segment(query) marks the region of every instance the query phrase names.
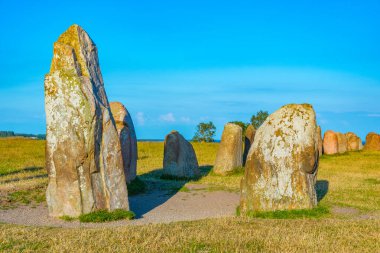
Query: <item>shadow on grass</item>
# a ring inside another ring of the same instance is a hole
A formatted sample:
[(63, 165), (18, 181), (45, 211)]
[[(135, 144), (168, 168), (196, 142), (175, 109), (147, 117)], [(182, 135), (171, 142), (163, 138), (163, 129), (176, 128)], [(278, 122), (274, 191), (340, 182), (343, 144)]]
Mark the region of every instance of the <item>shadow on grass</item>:
[(317, 180), (315, 187), (317, 195), (317, 201), (319, 202), (325, 197), (328, 192), (329, 188), (329, 182), (326, 180)]
[(208, 165), (204, 166), (200, 166), (200, 176), (193, 178), (182, 178), (168, 177), (164, 176), (162, 168), (156, 169), (144, 174), (138, 176), (138, 178), (145, 183), (145, 188), (143, 193), (129, 196), (129, 201), (130, 209), (136, 214), (135, 218), (138, 219), (142, 217), (147, 213), (152, 210), (161, 205), (167, 201), (179, 191), (187, 192), (189, 190), (185, 187), (185, 184), (191, 181), (197, 181), (206, 176), (211, 172), (212, 166)]
[(21, 169), (12, 171), (10, 172), (1, 172), (0, 170), (0, 177), (9, 176), (7, 175), (12, 175), (24, 172), (33, 172), (38, 171), (43, 169), (43, 167), (28, 167)]

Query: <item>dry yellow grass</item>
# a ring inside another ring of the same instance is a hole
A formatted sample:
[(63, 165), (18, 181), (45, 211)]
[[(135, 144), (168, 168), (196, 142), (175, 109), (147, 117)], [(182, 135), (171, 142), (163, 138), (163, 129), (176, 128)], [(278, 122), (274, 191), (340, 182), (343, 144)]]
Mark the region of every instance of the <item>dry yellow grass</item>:
[[(48, 228), (27, 227), (5, 224), (0, 224), (0, 251), (14, 251), (101, 252), (105, 251), (122, 252), (321, 252), (380, 252), (380, 152), (353, 152), (346, 154), (321, 158), (318, 178), (319, 183), (328, 187), (328, 191), (320, 203), (331, 208), (344, 208), (342, 213), (333, 213), (325, 218), (311, 219), (280, 220), (239, 218), (211, 219), (201, 221), (179, 222), (169, 224), (119, 227), (120, 228), (76, 229)], [(0, 189), (1, 205), (9, 205), (9, 202), (4, 203), (4, 198), (23, 189), (43, 195), (43, 191), (37, 192), (47, 184), (46, 173), (43, 168), (44, 164), (44, 141), (21, 139), (0, 139)], [(163, 143), (140, 143), (138, 145), (139, 150), (138, 173), (143, 180), (159, 180), (160, 171), (162, 167)], [(202, 170), (205, 176), (199, 180), (190, 182), (204, 184), (216, 189), (239, 190), (241, 173), (226, 177), (217, 176), (209, 172), (209, 167), (204, 167)], [(194, 147), (201, 166), (209, 166), (214, 163), (218, 144), (203, 144), (195, 143)], [(343, 211), (348, 207), (356, 211), (354, 215)], [(24, 169), (36, 166), (36, 169)]]

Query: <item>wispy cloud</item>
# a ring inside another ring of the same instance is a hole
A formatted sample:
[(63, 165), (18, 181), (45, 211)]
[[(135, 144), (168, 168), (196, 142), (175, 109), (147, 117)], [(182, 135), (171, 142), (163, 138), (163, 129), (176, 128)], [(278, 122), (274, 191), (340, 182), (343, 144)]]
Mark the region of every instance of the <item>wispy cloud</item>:
[(182, 117), (181, 116), (180, 121), (186, 123), (192, 122), (191, 121), (190, 117)]
[(143, 112), (138, 112), (136, 116), (137, 122), (138, 124), (142, 126), (143, 125), (145, 124), (145, 117)]
[(379, 118), (380, 117), (380, 113), (375, 114), (377, 113), (373, 114), (369, 114), (366, 116), (370, 117)]
[(161, 121), (170, 122), (175, 122), (176, 120), (173, 114), (174, 113), (169, 112), (169, 113), (162, 115), (161, 114), (159, 118)]

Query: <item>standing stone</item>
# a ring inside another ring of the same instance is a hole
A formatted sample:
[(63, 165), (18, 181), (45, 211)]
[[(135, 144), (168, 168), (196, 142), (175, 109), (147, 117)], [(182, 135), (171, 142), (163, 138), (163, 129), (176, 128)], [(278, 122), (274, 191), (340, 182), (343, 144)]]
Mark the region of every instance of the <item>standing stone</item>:
[(290, 104), (283, 107), (268, 117), (261, 127), (257, 130), (254, 143), (249, 152), (245, 169), (245, 174), (241, 182), (241, 192), (240, 209), (242, 214), (252, 211), (265, 211), (299, 209), (313, 208), (317, 203), (317, 197), (315, 189), (316, 178), (319, 158), (318, 143), (318, 134), (315, 113), (311, 105), (307, 104)]
[(86, 32), (78, 25), (74, 25), (62, 34), (54, 44), (54, 53), (50, 71), (45, 77), (45, 105), (47, 129), (46, 136), (46, 167), (48, 171), (49, 181), (46, 193), (49, 214), (56, 217), (65, 215), (74, 216), (100, 209), (112, 210), (117, 209), (129, 209), (127, 188), (123, 170), (122, 157), (119, 139), (109, 106), (99, 65), (96, 46)]
[(176, 131), (172, 131), (165, 137), (164, 148), (163, 174), (181, 178), (192, 178), (196, 177), (200, 175), (197, 158), (194, 150), (190, 142), (187, 141), (180, 133)]
[(360, 138), (354, 133), (353, 132), (349, 132), (345, 134), (347, 139), (347, 151), (359, 151), (362, 146), (362, 142)]
[(319, 126), (317, 127), (318, 135), (318, 146), (319, 156), (322, 156), (323, 152), (323, 142), (322, 138), (321, 127)]
[(338, 132), (336, 132), (337, 137), (338, 141), (338, 152), (339, 154), (343, 154), (343, 153), (347, 152), (347, 139), (345, 135), (345, 134)]
[(373, 151), (380, 151), (380, 135), (376, 133), (372, 132), (366, 136), (366, 142), (364, 148), (364, 150)]
[(243, 165), (245, 165), (248, 153), (251, 146), (253, 144), (254, 138), (256, 131), (253, 125), (249, 124), (249, 125), (246, 130), (244, 140), (244, 146), (243, 161)]
[(217, 154), (215, 164), (213, 169), (215, 173), (221, 175), (225, 175), (232, 172), (237, 168), (242, 167), (242, 147), (243, 149), (242, 140), (242, 128), (235, 124), (231, 123), (227, 123), (224, 127), (221, 140)]
[(330, 130), (329, 130), (325, 132), (323, 140), (323, 153), (328, 155), (337, 154), (338, 152), (338, 139), (337, 135), (334, 131)]
[(123, 161), (124, 172), (126, 179), (127, 183), (129, 183), (136, 178), (137, 162), (137, 142), (136, 135), (133, 122), (131, 117), (127, 109), (119, 102), (111, 102), (110, 105), (112, 114), (115, 121), (116, 126), (119, 136)]

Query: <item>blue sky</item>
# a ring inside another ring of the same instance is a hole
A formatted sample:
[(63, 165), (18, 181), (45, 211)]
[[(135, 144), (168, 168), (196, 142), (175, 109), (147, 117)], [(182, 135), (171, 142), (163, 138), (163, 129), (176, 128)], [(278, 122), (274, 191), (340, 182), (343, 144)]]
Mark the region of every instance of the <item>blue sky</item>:
[(236, 120), (249, 121), (251, 115), (260, 109), (272, 112), (287, 103), (312, 103), (317, 113), (317, 119), (323, 130), (331, 129), (342, 132), (353, 131), (363, 138), (370, 131), (380, 132), (380, 17), (380, 1), (221, 1), (112, 1), (28, 1), (10, 1), (0, 0), (0, 20), (2, 27), (0, 42), (0, 130), (10, 130), (27, 133), (45, 133), (45, 123), (43, 89), (44, 74), (48, 73), (52, 55), (53, 43), (71, 24), (78, 23), (88, 32), (98, 47), (101, 67), (109, 100), (123, 102), (133, 116), (138, 137), (162, 139), (172, 129), (179, 130), (187, 139), (192, 137), (199, 121), (213, 121), (217, 127), (216, 139), (219, 139), (225, 122)]

